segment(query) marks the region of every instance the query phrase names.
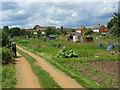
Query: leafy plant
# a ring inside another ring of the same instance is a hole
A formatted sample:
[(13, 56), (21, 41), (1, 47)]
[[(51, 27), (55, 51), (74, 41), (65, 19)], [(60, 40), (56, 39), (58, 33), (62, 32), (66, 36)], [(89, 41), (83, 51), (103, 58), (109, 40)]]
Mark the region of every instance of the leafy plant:
[(7, 64), (12, 61), (13, 57), (13, 52), (11, 48), (9, 48), (3, 47), (2, 50), (2, 62), (3, 64)]
[(62, 58), (61, 57), (69, 58), (73, 57), (77, 57), (79, 56), (75, 53), (76, 52), (71, 49), (62, 48), (57, 54), (57, 58), (58, 57)]

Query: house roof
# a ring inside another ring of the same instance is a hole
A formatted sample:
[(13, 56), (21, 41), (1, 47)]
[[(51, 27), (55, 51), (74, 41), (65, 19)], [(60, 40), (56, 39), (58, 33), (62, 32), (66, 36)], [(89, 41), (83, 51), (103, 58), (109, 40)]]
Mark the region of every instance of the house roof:
[(80, 33), (78, 32), (70, 32), (70, 35), (80, 35)]
[(83, 26), (80, 27), (75, 30), (80, 30), (84, 28)]
[(95, 26), (91, 29), (101, 29), (99, 28), (103, 25), (98, 24), (98, 25)]

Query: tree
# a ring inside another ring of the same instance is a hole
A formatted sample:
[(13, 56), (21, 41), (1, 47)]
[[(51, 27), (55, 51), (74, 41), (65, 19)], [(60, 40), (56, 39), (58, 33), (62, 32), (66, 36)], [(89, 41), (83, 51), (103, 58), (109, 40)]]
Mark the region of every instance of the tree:
[(11, 46), (11, 40), (9, 36), (8, 38), (8, 34), (4, 31), (2, 31), (2, 46)]
[(40, 26), (39, 25), (35, 25), (33, 29), (37, 29), (35, 28)]
[(75, 28), (74, 30), (73, 28), (71, 32), (75, 32)]
[[(112, 19), (107, 23), (107, 27), (112, 31), (109, 32), (115, 36), (119, 36), (120, 34), (120, 13), (114, 13), (114, 15)], [(115, 31), (114, 32), (114, 30), (115, 30)]]
[(20, 36), (20, 28), (16, 27), (10, 29), (10, 33), (11, 37), (18, 36)]
[(61, 35), (63, 32), (63, 26), (61, 26)]
[(45, 33), (47, 34), (45, 35), (50, 35), (51, 33), (51, 28), (50, 27), (46, 27)]
[(25, 34), (26, 31), (23, 29), (21, 30), (20, 31), (20, 36), (25, 36), (26, 32)]
[(118, 27), (117, 26), (113, 26), (110, 30), (110, 32), (113, 36), (117, 36), (118, 37), (119, 36)]
[(41, 33), (40, 29), (39, 31), (38, 29), (37, 36), (38, 37), (40, 37)]
[(83, 34), (85, 35), (89, 35), (93, 34), (93, 30), (91, 29), (92, 30), (88, 30)]
[(10, 31), (9, 32), (9, 27), (8, 26), (4, 26), (3, 29), (8, 35)]

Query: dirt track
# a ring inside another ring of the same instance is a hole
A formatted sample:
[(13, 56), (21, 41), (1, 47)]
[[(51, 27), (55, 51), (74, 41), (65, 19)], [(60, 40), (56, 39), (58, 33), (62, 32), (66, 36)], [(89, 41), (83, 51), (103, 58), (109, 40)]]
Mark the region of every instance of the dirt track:
[(18, 46), (17, 47), (17, 48), (23, 51), (31, 56), (35, 59), (36, 59), (38, 63), (37, 64), (44, 70), (48, 72), (51, 76), (58, 84), (59, 85), (63, 88), (84, 88), (78, 84), (75, 80), (69, 77), (63, 72), (59, 70), (52, 65), (48, 63), (48, 62), (36, 55), (25, 50)]
[(17, 88), (40, 88), (40, 86), (36, 76), (33, 74), (31, 67), (28, 61), (18, 53), (17, 54), (18, 58), (16, 58), (16, 73), (17, 79), (18, 81), (16, 86), (14, 87)]

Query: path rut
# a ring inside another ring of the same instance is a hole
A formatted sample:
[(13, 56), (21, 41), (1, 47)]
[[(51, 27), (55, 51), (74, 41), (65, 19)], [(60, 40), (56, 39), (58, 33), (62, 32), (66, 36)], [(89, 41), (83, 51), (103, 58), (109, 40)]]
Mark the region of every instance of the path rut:
[(17, 54), (18, 58), (16, 58), (16, 76), (18, 81), (16, 86), (14, 87), (17, 88), (41, 88), (41, 86), (40, 86), (36, 76), (33, 74), (31, 67), (28, 61), (22, 56), (18, 53)]
[(58, 69), (46, 61), (42, 58), (36, 55), (25, 50), (18, 46), (17, 47), (17, 48), (28, 54), (33, 57), (33, 58), (37, 60), (39, 66), (44, 70), (48, 72), (51, 76), (58, 84), (59, 85), (63, 88), (84, 88), (78, 84), (75, 80), (69, 77), (63, 72)]

